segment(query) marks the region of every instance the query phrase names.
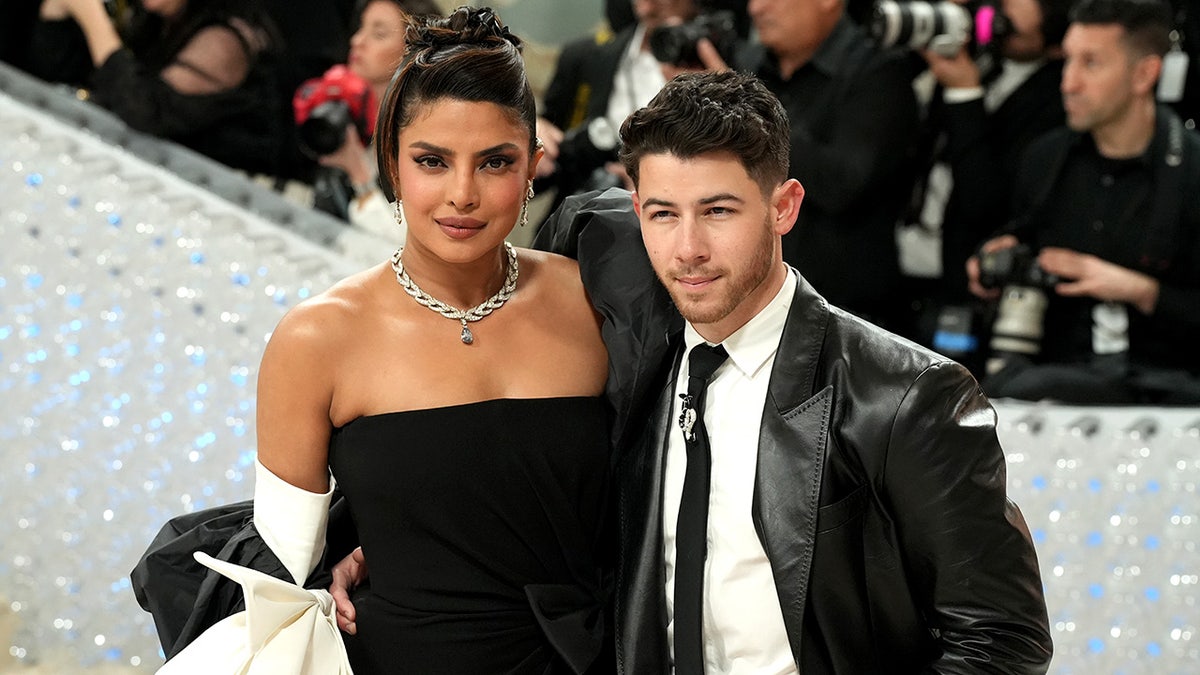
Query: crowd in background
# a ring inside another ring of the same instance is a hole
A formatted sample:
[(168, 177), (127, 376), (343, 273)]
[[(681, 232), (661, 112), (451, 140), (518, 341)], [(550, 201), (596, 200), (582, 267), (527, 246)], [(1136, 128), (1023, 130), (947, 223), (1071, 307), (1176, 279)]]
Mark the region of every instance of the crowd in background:
[[(1099, 403), (1200, 403), (1200, 357), (1194, 347), (1200, 326), (1200, 200), (1200, 14), (1181, 0), (995, 0), (999, 23), (970, 1), (958, 15), (935, 3), (876, 3), (869, 0), (603, 0), (604, 29), (564, 45), (539, 109), (538, 134), (547, 149), (534, 186), (558, 204), (574, 193), (630, 185), (616, 161), (617, 131), (628, 114), (645, 105), (675, 72), (734, 68), (757, 76), (783, 102), (791, 124), (791, 172), (807, 190), (797, 227), (783, 239), (784, 255), (830, 302), (964, 362), (994, 395)], [(345, 219), (349, 225), (403, 239), (380, 181), (372, 138), (377, 107), (403, 54), (406, 22), (447, 8), (428, 0), (45, 0), (34, 2), (0, 1), (0, 57), (46, 80), (75, 86), (136, 129), (178, 142), (239, 170), (313, 185), (314, 206)], [(925, 42), (888, 32), (905, 13), (932, 10), (950, 22), (968, 16), (964, 39)]]

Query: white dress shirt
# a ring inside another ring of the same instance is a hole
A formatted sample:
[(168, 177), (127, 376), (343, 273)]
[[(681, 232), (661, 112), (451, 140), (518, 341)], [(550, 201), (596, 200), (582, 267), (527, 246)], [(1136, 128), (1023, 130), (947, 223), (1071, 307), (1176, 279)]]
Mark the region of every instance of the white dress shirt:
[[(708, 523), (708, 553), (704, 570), (703, 623), (705, 673), (711, 675), (720, 673), (765, 675), (797, 673), (785, 627), (770, 565), (756, 532), (751, 517), (760, 426), (774, 359), (797, 283), (794, 271), (789, 273), (780, 291), (763, 310), (722, 343), (731, 357), (716, 371), (707, 389), (704, 419), (712, 455)], [(680, 413), (680, 396), (686, 389), (688, 364), (684, 357), (675, 387), (664, 479), (663, 532), (669, 647), (673, 655), (675, 536), (686, 463), (686, 451), (681, 431), (675, 423)], [(689, 323), (684, 334), (687, 350), (704, 341)]]
[(646, 105), (666, 83), (661, 66), (648, 49), (643, 49), (646, 28), (639, 24), (614, 74), (613, 86), (610, 94), (606, 116), (613, 130), (619, 129), (624, 121), (630, 114)]

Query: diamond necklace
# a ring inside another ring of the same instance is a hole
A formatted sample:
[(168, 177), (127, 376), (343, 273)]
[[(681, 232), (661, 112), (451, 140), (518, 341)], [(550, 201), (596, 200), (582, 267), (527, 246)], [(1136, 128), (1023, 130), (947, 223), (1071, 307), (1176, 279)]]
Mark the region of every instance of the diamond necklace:
[(391, 259), (391, 264), (396, 276), (397, 280), (404, 290), (420, 304), (448, 318), (460, 321), (462, 326), (460, 338), (465, 345), (473, 344), (474, 336), (467, 323), (478, 321), (500, 307), (510, 298), (516, 287), (519, 272), (516, 252), (510, 243), (504, 243), (507, 256), (507, 271), (504, 283), (497, 293), (480, 304), (467, 310), (459, 309), (435, 298), (424, 291), (409, 277), (403, 266), (401, 259), (403, 247), (397, 249)]

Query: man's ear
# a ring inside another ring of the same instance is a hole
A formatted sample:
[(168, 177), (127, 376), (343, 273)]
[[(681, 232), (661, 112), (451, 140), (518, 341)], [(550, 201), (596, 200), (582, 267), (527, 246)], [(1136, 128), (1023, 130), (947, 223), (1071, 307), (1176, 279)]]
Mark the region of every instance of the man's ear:
[(789, 232), (795, 224), (805, 192), (803, 186), (795, 179), (789, 179), (772, 190), (772, 228), (775, 233), (781, 236)]
[(1153, 95), (1162, 69), (1162, 58), (1157, 55), (1148, 55), (1141, 58), (1135, 63), (1132, 76), (1132, 88), (1135, 93), (1142, 95)]
[(639, 196), (636, 191), (631, 193), (631, 198), (633, 206), (634, 211), (639, 220), (641, 219), (641, 209)]

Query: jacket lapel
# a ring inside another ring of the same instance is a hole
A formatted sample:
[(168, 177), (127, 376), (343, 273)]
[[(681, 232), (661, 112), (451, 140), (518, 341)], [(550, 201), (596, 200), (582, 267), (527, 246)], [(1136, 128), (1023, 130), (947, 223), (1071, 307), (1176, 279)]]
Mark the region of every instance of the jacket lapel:
[(601, 45), (591, 66), (592, 76), (587, 79), (593, 88), (589, 101), (588, 115), (593, 118), (606, 115), (609, 101), (614, 87), (614, 76), (621, 64), (622, 59), (634, 36), (636, 26), (629, 26), (621, 31), (610, 41)]
[(817, 527), (817, 516), (833, 399), (832, 386), (813, 393), (817, 365), (829, 317), (828, 304), (800, 277), (774, 363), (761, 425), (752, 516), (772, 569), (793, 656), (799, 664), (802, 628)]

